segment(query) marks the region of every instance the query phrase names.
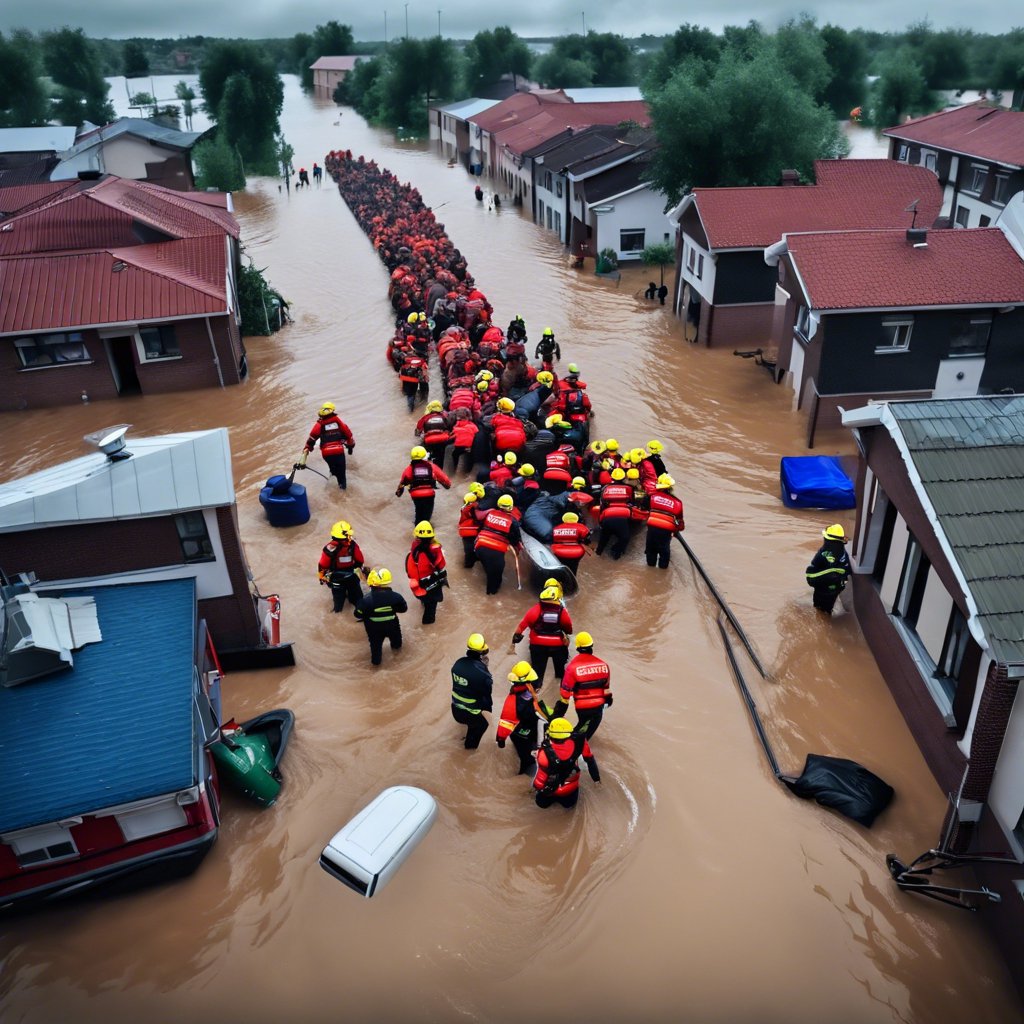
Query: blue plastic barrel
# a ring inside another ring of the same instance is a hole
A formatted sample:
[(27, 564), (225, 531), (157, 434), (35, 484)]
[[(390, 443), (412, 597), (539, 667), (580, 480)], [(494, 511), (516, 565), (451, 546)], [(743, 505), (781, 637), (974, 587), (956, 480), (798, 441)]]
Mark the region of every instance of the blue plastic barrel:
[(260, 492), (259, 500), (265, 511), (271, 525), (277, 527), (300, 525), (309, 521), (310, 514), (305, 487), (291, 481), (284, 475), (276, 475), (269, 478)]

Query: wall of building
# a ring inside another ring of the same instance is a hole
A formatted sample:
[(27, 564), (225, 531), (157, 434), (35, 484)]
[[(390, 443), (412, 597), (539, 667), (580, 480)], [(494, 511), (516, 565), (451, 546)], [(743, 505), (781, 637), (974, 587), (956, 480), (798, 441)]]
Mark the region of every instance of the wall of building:
[[(774, 303), (765, 304), (714, 306), (713, 329), (709, 323), (708, 331), (704, 339), (704, 344), (727, 348), (732, 347), (746, 349), (769, 346), (771, 342), (771, 332), (774, 309)], [(706, 318), (702, 317), (701, 326)]]
[[(594, 230), (594, 247), (598, 252), (605, 248), (612, 248), (621, 262), (638, 261), (643, 247), (670, 241), (670, 227), (665, 210), (665, 197), (649, 188), (644, 189), (598, 204), (602, 207), (612, 207), (609, 213), (597, 213), (591, 208), (588, 212), (588, 219)], [(641, 250), (628, 251), (621, 248), (621, 236), (623, 231), (630, 232), (641, 229), (644, 233), (644, 244)]]
[(774, 301), (774, 291), (778, 276), (777, 268), (765, 264), (763, 249), (723, 251), (718, 253), (713, 300), (716, 305), (743, 303), (768, 303)]

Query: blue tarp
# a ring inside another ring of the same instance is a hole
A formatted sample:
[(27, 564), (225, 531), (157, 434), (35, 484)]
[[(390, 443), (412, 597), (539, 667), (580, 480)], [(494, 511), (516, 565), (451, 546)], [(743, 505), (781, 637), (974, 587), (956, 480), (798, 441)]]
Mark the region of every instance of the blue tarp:
[(802, 456), (781, 458), (780, 469), (781, 497), (785, 505), (792, 508), (850, 509), (856, 506), (854, 484), (842, 469), (838, 458), (826, 456)]

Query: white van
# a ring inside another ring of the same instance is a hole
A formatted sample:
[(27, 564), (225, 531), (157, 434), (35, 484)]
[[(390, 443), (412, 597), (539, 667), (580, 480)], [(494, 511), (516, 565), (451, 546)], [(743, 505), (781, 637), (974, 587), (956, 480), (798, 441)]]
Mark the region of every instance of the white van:
[(319, 863), (329, 874), (369, 899), (388, 881), (431, 827), (436, 817), (437, 807), (433, 797), (419, 788), (408, 786), (395, 786), (385, 790), (336, 834), (322, 852)]

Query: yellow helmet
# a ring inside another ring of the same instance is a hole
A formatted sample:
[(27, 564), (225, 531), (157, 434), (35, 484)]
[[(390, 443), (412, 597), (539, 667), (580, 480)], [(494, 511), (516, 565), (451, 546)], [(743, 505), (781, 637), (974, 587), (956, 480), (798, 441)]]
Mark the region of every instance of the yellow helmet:
[(515, 409), (515, 404), (509, 397), (503, 397), (498, 399), (496, 405), (498, 410), (504, 412), (511, 412)]
[(573, 512), (565, 512), (562, 516), (562, 522), (567, 523), (574, 524), (579, 522), (579, 515)]
[(506, 452), (503, 457), (503, 461), (506, 466), (511, 466), (515, 465), (517, 461), (517, 455), (513, 452)]
[(827, 540), (834, 540), (841, 541), (845, 543), (846, 539), (844, 528), (839, 524), (833, 524), (823, 530), (823, 537)]
[(426, 412), (439, 412), (444, 410), (441, 402), (437, 400), (431, 400), (426, 407)]
[(553, 413), (545, 419), (545, 427), (549, 429), (557, 425), (559, 425), (564, 421), (559, 413)]
[(579, 367), (574, 363), (569, 363), (567, 369), (567, 376), (577, 376), (580, 372)]
[(573, 727), (571, 723), (565, 718), (555, 718), (550, 721), (547, 732), (550, 737), (555, 740), (566, 739), (572, 735)]
[(647, 457), (647, 452), (642, 448), (635, 448), (630, 453), (630, 461), (637, 464)]
[(370, 587), (382, 587), (389, 586), (392, 581), (392, 574), (387, 568), (372, 568), (367, 578), (367, 582)]
[(581, 476), (577, 476), (572, 479), (571, 484), (573, 488), (578, 490), (584, 488), (586, 485), (586, 480)]
[(576, 634), (575, 643), (577, 650), (585, 648), (592, 648), (594, 644), (593, 638), (589, 632), (581, 631)]
[(520, 475), (527, 478), (535, 475), (535, 469), (530, 463), (525, 463), (520, 466), (519, 471)]
[(436, 536), (431, 523), (428, 521), (421, 521), (414, 526), (414, 534), (417, 538), (426, 539), (432, 539)]
[(482, 369), (476, 375), (475, 379), (478, 381), (490, 382), (494, 377), (493, 371)]
[(664, 449), (663, 444), (657, 440), (652, 440), (648, 442), (647, 448), (651, 454), (660, 454)]
[(483, 635), (479, 633), (472, 633), (467, 640), (467, 649), (481, 653), (487, 653), (489, 649)]
[(552, 587), (546, 587), (539, 593), (539, 599), (546, 602), (559, 601), (561, 596), (556, 588)]
[(463, 500), (464, 505), (472, 503), (478, 501), (478, 497), (475, 493), (469, 492), (464, 495)]
[(669, 474), (665, 473), (658, 477), (656, 485), (657, 489), (671, 489), (675, 483), (674, 479)]
[(626, 479), (626, 475), (625, 471), (618, 467), (612, 470), (611, 475), (612, 480), (616, 481), (620, 481)]
[(323, 403), (319, 410), (319, 416), (328, 416), (334, 413), (336, 409), (336, 407), (334, 403), (328, 401)]
[(427, 455), (427, 451), (424, 447), (417, 445), (411, 449), (410, 454), (411, 459), (415, 461), (426, 459)]
[(607, 449), (604, 441), (596, 440), (590, 443), (589, 448), (595, 455), (603, 455)]
[(514, 506), (513, 498), (510, 495), (504, 494), (497, 499), (497, 507), (506, 511), (511, 510)]
[(420, 311), (418, 315), (419, 322), (424, 323), (428, 321), (428, 318), (425, 312)]
[(524, 682), (534, 682), (539, 678), (529, 662), (524, 660), (516, 663), (508, 675), (508, 680), (513, 683)]
[(639, 470), (633, 467), (631, 467), (626, 471), (625, 475), (628, 480), (633, 481), (639, 480), (640, 476)]
[(417, 312), (413, 312), (408, 315), (407, 320), (407, 324), (414, 324), (418, 322), (419, 317)]
[(476, 385), (477, 391), (482, 392), (486, 392), (489, 386), (487, 380), (480, 380)]
[(561, 600), (563, 593), (563, 589), (561, 584), (557, 579), (552, 577), (545, 580), (544, 585), (545, 588), (551, 588), (557, 591), (559, 600)]
[(543, 328), (542, 337), (553, 337), (554, 332), (552, 328), (550, 326)]
[(482, 484), (476, 481), (474, 481), (469, 484), (469, 492), (480, 498), (484, 496), (486, 492)]
[(609, 452), (617, 452), (619, 449), (619, 442), (614, 438), (609, 438), (605, 443), (605, 450)]
[(333, 525), (331, 533), (332, 538), (341, 540), (351, 538), (353, 533), (351, 525), (345, 521), (338, 521)]
[(544, 386), (550, 386), (553, 384), (554, 380), (553, 374), (548, 371), (542, 371), (538, 373), (536, 378), (537, 382)]

